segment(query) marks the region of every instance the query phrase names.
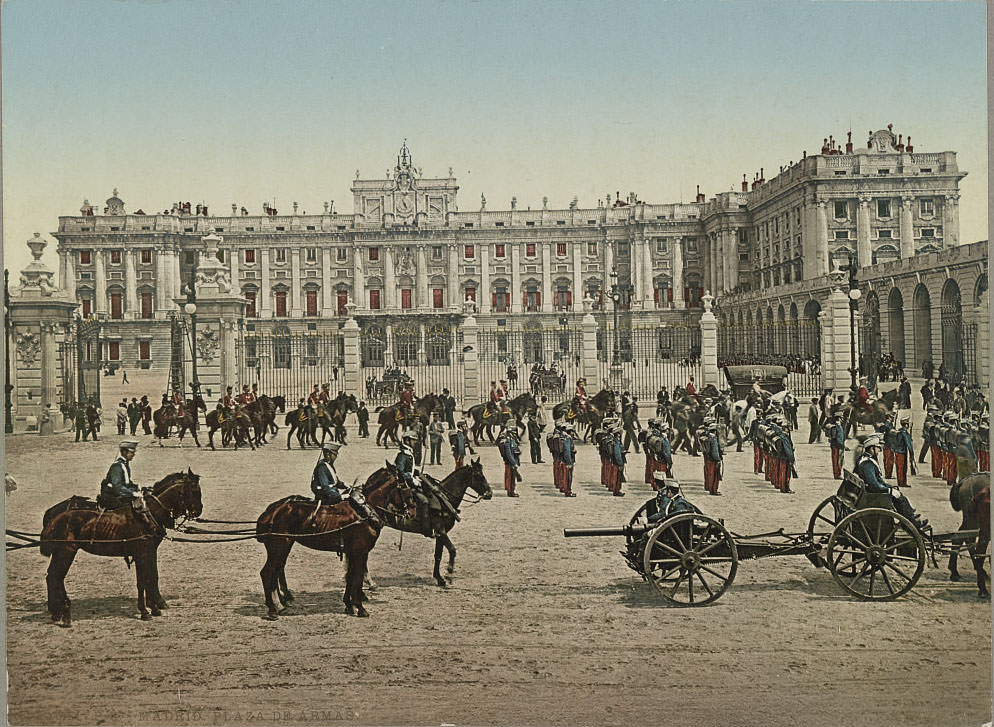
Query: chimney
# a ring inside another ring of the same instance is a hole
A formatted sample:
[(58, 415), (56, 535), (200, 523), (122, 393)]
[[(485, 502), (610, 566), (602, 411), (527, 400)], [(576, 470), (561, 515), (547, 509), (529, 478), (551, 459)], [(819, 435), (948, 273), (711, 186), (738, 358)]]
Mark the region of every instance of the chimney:
[(744, 172), (741, 187), (741, 191), (745, 192), (749, 191), (749, 188), (746, 176)]
[(908, 153), (912, 153), (913, 151), (913, 147), (911, 143), (911, 139), (910, 135), (909, 135), (907, 144), (904, 150)]
[(700, 203), (704, 203), (705, 201), (705, 196), (704, 194), (700, 192), (700, 187), (701, 186), (697, 185), (697, 189), (696, 202)]
[(806, 159), (806, 151), (805, 149), (802, 153), (802, 160)]
[(899, 152), (902, 152), (904, 149), (903, 138), (903, 134), (899, 134), (899, 138), (898, 143), (896, 147)]
[(846, 154), (853, 154), (852, 132), (850, 130), (848, 133), (846, 146), (845, 149)]

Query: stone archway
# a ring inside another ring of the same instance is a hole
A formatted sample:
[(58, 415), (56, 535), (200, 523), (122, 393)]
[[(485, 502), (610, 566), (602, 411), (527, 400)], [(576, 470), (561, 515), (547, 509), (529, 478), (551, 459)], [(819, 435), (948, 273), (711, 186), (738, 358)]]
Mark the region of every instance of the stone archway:
[(963, 379), (965, 373), (964, 338), (961, 295), (959, 286), (954, 279), (948, 279), (943, 287), (941, 297), (941, 320), (942, 362), (944, 369), (944, 373), (948, 381), (957, 383)]
[(895, 287), (891, 291), (888, 297), (888, 333), (889, 349), (898, 361), (906, 362), (905, 343), (903, 297), (899, 289)]
[(820, 360), (821, 354), (821, 339), (820, 322), (818, 317), (821, 311), (821, 304), (813, 298), (805, 304), (803, 311), (803, 319), (801, 323), (801, 351), (805, 358)]
[(860, 344), (861, 374), (869, 376), (875, 381), (876, 377), (876, 365), (881, 355), (881, 329), (879, 303), (879, 299), (876, 291), (870, 291), (866, 297), (861, 323), (860, 338)]
[(924, 284), (920, 284), (916, 287), (913, 297), (913, 306), (912, 311), (914, 335), (914, 367), (919, 370), (926, 361), (932, 361), (931, 320), (931, 303), (928, 291)]

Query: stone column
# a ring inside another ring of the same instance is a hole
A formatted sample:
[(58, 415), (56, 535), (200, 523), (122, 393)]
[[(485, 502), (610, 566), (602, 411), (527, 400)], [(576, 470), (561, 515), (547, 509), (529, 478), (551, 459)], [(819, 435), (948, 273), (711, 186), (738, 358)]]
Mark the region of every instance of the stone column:
[[(366, 291), (365, 278), (365, 271), (364, 271), (366, 248), (356, 245), (352, 247), (353, 259), (353, 303), (355, 303), (358, 309), (364, 309), (368, 308), (368, 296)], [(329, 295), (333, 298), (332, 308), (337, 312), (337, 302), (334, 302), (334, 295), (331, 291), (331, 278), (329, 269), (328, 278)]]
[(239, 255), (241, 254), (238, 248), (232, 247), (227, 250), (228, 257), (230, 282), (232, 292), (237, 293), (240, 297), (242, 294), (242, 288), (240, 278), (240, 262)]
[(989, 291), (985, 289), (976, 308), (977, 335), (975, 344), (977, 349), (977, 375), (978, 383), (983, 390), (988, 390), (990, 386), (990, 338)]
[(707, 290), (702, 298), (704, 310), (700, 320), (701, 340), (702, 387), (712, 384), (719, 388), (723, 388), (720, 380), (718, 364), (717, 320), (712, 310), (714, 298)]
[(630, 271), (630, 283), (632, 286), (632, 299), (633, 307), (642, 303), (644, 290), (644, 276), (643, 269), (641, 264), (643, 257), (642, 249), (643, 245), (643, 240), (637, 238), (631, 245), (629, 256), (630, 263), (629, 267)]
[(517, 314), (522, 313), (522, 297), (520, 267), (520, 245), (516, 242), (512, 242), (508, 244), (510, 252), (512, 265), (511, 298), (511, 312)]
[[(460, 285), (458, 261), (458, 246), (451, 242), (446, 245), (448, 256), (447, 285), (447, 299), (446, 303), (449, 308), (456, 307), (457, 310), (461, 310), (463, 302), (463, 293), (461, 292)], [(484, 246), (480, 244), (481, 254)], [(479, 291), (477, 297), (479, 297)]]
[(551, 270), (552, 262), (551, 249), (554, 242), (544, 242), (542, 245), (542, 292), (541, 311), (544, 313), (550, 313), (554, 311), (553, 304), (552, 283)]
[(173, 246), (170, 251), (170, 256), (172, 265), (170, 278), (171, 286), (171, 294), (170, 301), (181, 296), (185, 298), (181, 292), (183, 284), (181, 271), (180, 256), (181, 252), (178, 247)]
[(584, 242), (574, 242), (572, 246), (572, 254), (573, 266), (572, 275), (573, 279), (572, 286), (572, 306), (574, 310), (581, 308), (583, 299), (585, 295), (583, 288), (582, 267), (582, 259)]
[[(673, 300), (674, 308), (679, 309), (685, 309), (684, 291), (682, 237), (678, 236), (673, 238), (672, 249), (672, 274)], [(666, 301), (661, 301), (664, 305)]]
[[(475, 318), (470, 312), (463, 321), (461, 326), (463, 333), (463, 341), (465, 352), (463, 356), (464, 389), (463, 398), (464, 402), (476, 402), (480, 389), (480, 382), (478, 338), (479, 327)], [(464, 310), (471, 311), (468, 306)]]
[(346, 393), (351, 393), (357, 396), (363, 397), (359, 339), (360, 335), (360, 328), (354, 316), (355, 304), (351, 301), (346, 305), (349, 316), (342, 329), (344, 340), (344, 376)]
[(385, 332), (386, 342), (384, 352), (384, 362), (385, 366), (392, 366), (394, 358), (393, 335), (393, 325), (389, 322), (385, 324)]
[(479, 290), (477, 292), (477, 298), (478, 308), (481, 313), (489, 313), (491, 310), (492, 296), (490, 288), (489, 263), (489, 245), (484, 243), (479, 245), (481, 269)]
[[(843, 286), (848, 274), (842, 270), (835, 270), (829, 273), (832, 284), (832, 288), (825, 306), (826, 319), (823, 323), (822, 342), (822, 358), (828, 365), (823, 367), (824, 386), (835, 388), (837, 395), (851, 387), (850, 366), (850, 325), (849, 298)], [(857, 349), (856, 365), (859, 359)]]
[(427, 263), (425, 246), (422, 244), (417, 246), (416, 253), (415, 302), (415, 306), (420, 309), (428, 309), (431, 305), (431, 292), (428, 288)]
[[(648, 239), (644, 239), (642, 249), (642, 259), (643, 297), (643, 307), (646, 309), (653, 307), (654, 292), (654, 272), (652, 260), (652, 244)], [(665, 304), (665, 300), (660, 302)]]
[(816, 275), (823, 275), (827, 273), (829, 268), (828, 257), (828, 228), (826, 207), (827, 203), (825, 200), (819, 200), (815, 211), (817, 251), (817, 264)]
[(259, 308), (258, 312), (260, 318), (272, 318), (273, 312), (273, 302), (270, 278), (270, 251), (268, 247), (261, 247), (259, 250), (260, 257), (261, 279), (259, 297)]
[(901, 246), (900, 248), (901, 258), (908, 258), (914, 256), (915, 252), (915, 245), (913, 225), (912, 210), (913, 198), (909, 196), (901, 197), (900, 222), (899, 232), (901, 240)]
[(860, 267), (870, 266), (872, 263), (871, 228), (870, 227), (870, 210), (871, 198), (865, 195), (859, 197), (857, 209), (857, 262)]
[(389, 246), (383, 247), (384, 257), (384, 265), (385, 305), (388, 310), (393, 310), (398, 308), (393, 248)]
[(61, 281), (61, 285), (68, 298), (74, 300), (76, 299), (76, 288), (75, 251), (67, 250), (65, 256), (65, 275)]
[[(222, 320), (220, 326), (222, 339), (221, 343), (222, 353), (222, 370), (223, 374), (222, 383), (236, 381), (238, 377), (239, 365), (236, 353), (236, 341), (240, 324), (240, 320)], [(218, 394), (222, 393), (219, 389)]]
[[(331, 248), (325, 247), (321, 251), (321, 288), (322, 292), (321, 301), (321, 313), (325, 316), (332, 316), (337, 314), (337, 308), (335, 299), (332, 288), (331, 265)], [(353, 294), (356, 300), (361, 302), (362, 298), (359, 298), (357, 292), (353, 289)], [(359, 277), (355, 276), (354, 280), (358, 281)]]
[(835, 349), (832, 343), (832, 321), (831, 310), (823, 309), (817, 313), (817, 322), (819, 326), (821, 348), (819, 352), (821, 359), (821, 368), (824, 388), (833, 388), (835, 365)]
[(943, 212), (942, 216), (943, 224), (943, 246), (948, 248), (959, 244), (959, 220), (958, 205), (959, 195), (946, 195), (944, 199)]
[(41, 392), (40, 399), (42, 404), (47, 406), (50, 411), (57, 410), (58, 398), (57, 393), (57, 370), (58, 362), (56, 342), (56, 335), (59, 329), (58, 324), (48, 322), (42, 324), (40, 328), (41, 336)]
[(423, 318), (417, 322), (418, 334), (418, 344), (416, 356), (417, 365), (422, 366), (426, 365), (426, 334), (424, 320)]
[(138, 312), (136, 284), (136, 279), (135, 256), (140, 253), (136, 250), (130, 250), (126, 249), (121, 252), (124, 256), (125, 268), (125, 305), (124, 318), (128, 320), (132, 320), (138, 317)]
[(99, 249), (94, 251), (95, 261), (95, 313), (100, 314), (106, 314), (108, 311), (105, 251)]
[(289, 317), (296, 318), (302, 317), (303, 311), (300, 304), (301, 290), (301, 277), (300, 248), (291, 248), (291, 274), (289, 310)]
[(598, 379), (597, 342), (597, 323), (591, 312), (593, 301), (589, 298), (584, 298), (583, 303), (584, 315), (581, 322), (582, 336), (581, 375), (586, 378), (589, 391), (598, 391), (601, 383)]
[(603, 258), (602, 289), (604, 294), (602, 297), (604, 301), (607, 301), (612, 283), (610, 278), (613, 266), (613, 250), (611, 241), (608, 239), (603, 240)]

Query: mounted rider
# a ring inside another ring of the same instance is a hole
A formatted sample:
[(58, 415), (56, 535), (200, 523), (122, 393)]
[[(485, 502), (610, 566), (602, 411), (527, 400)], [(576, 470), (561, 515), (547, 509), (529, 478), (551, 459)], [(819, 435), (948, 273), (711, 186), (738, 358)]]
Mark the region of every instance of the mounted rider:
[(867, 492), (889, 494), (892, 502), (897, 512), (910, 520), (920, 531), (928, 526), (928, 520), (921, 518), (898, 488), (893, 488), (887, 484), (876, 458), (882, 444), (880, 436), (872, 433), (863, 440), (863, 452), (857, 463), (855, 474), (860, 477), (865, 484)]
[[(495, 381), (491, 381), (490, 398), (487, 409), (484, 413), (484, 416), (490, 416), (506, 412), (506, 404), (507, 394), (505, 386), (498, 386)], [(502, 379), (501, 384), (505, 383)]]
[(311, 488), (316, 500), (322, 505), (336, 505), (343, 501), (343, 497), (341, 490), (345, 488), (345, 484), (338, 476), (334, 464), (342, 445), (335, 442), (330, 442), (323, 445), (321, 455), (312, 473)]
[(221, 403), (222, 407), (225, 411), (225, 415), (230, 416), (235, 410), (237, 403), (235, 398), (233, 395), (233, 386), (226, 386), (226, 392)]
[(583, 376), (576, 381), (574, 404), (573, 409), (575, 415), (578, 415), (589, 410), (589, 405), (588, 396), (586, 390), (586, 379)]
[(394, 465), (402, 481), (407, 485), (416, 504), (417, 518), (423, 534), (427, 537), (434, 537), (434, 531), (431, 522), (431, 506), (429, 497), (433, 496), (440, 504), (446, 510), (459, 521), (458, 513), (445, 496), (433, 483), (414, 470), (415, 459), (412, 447), (418, 436), (411, 430), (405, 430), (401, 436), (401, 447), (395, 459)]
[(861, 378), (858, 390), (857, 388), (855, 405), (860, 408), (869, 413), (872, 412), (872, 408), (869, 391), (867, 386), (868, 382), (866, 378)]
[(101, 484), (96, 503), (106, 509), (111, 510), (130, 505), (137, 518), (153, 530), (159, 529), (147, 510), (140, 488), (132, 479), (130, 463), (135, 457), (138, 444), (136, 440), (123, 440), (119, 447), (119, 455), (112, 463)]
[(321, 385), (321, 390), (318, 397), (318, 402), (321, 406), (326, 407), (331, 400), (330, 387), (330, 383), (325, 383)]
[(242, 390), (239, 394), (237, 398), (238, 403), (242, 406), (245, 406), (249, 404), (254, 400), (253, 395), (250, 391), (250, 387), (246, 384), (247, 385), (243, 385)]
[(317, 410), (320, 404), (320, 388), (318, 384), (315, 384), (312, 391), (308, 397), (308, 404), (312, 409)]
[(308, 420), (308, 407), (305, 398), (298, 399), (299, 400), (296, 412), (297, 418), (296, 420), (299, 426)]

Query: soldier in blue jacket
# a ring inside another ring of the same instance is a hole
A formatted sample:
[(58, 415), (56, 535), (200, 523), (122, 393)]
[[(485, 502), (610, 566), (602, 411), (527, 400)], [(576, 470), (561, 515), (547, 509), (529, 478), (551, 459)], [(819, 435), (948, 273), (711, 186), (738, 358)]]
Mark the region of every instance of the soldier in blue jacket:
[(334, 464), (342, 445), (330, 441), (322, 446), (322, 454), (316, 465), (312, 474), (311, 489), (316, 499), (320, 504), (331, 506), (341, 503), (343, 499), (340, 488), (344, 488), (344, 483), (338, 476)]
[(516, 429), (504, 429), (497, 441), (499, 451), (505, 464), (504, 486), (508, 497), (519, 497), (515, 490), (515, 484), (522, 479), (518, 469), (520, 465), (520, 448), (517, 441)]
[(891, 449), (893, 453), (898, 487), (909, 487), (907, 479), (909, 464), (912, 474), (916, 474), (914, 458), (913, 443), (909, 429), (910, 425), (910, 416), (904, 416), (900, 422), (901, 428), (887, 432), (891, 437)]
[(710, 423), (707, 428), (707, 432), (702, 438), (702, 451), (704, 458), (704, 486), (710, 495), (720, 495), (718, 488), (721, 477), (722, 454), (718, 440), (716, 424)]
[(119, 455), (111, 465), (103, 481), (97, 499), (99, 505), (107, 509), (114, 509), (137, 501), (142, 502), (139, 486), (132, 481), (130, 462), (135, 458), (138, 442), (133, 440), (125, 440), (120, 443)]
[(844, 461), (845, 441), (844, 430), (838, 420), (838, 416), (833, 414), (829, 416), (829, 420), (825, 427), (827, 437), (831, 452), (831, 459), (833, 475), (834, 479), (841, 479)]
[(877, 455), (881, 448), (880, 435), (874, 434), (867, 436), (863, 443), (864, 448), (863, 453), (856, 465), (856, 473), (865, 483), (867, 492), (890, 494), (892, 502), (897, 512), (909, 519), (921, 530), (928, 526), (928, 520), (920, 518), (908, 500), (896, 489), (886, 484), (880, 466), (876, 460)]
[(694, 506), (681, 495), (679, 483), (673, 479), (666, 478), (663, 472), (656, 472), (654, 478), (659, 483), (660, 487), (655, 498), (656, 502), (656, 513), (648, 517), (647, 521), (652, 524), (681, 513), (694, 512)]
[(415, 432), (411, 430), (404, 430), (401, 437), (401, 447), (395, 459), (394, 465), (403, 481), (410, 489), (411, 494), (416, 504), (417, 515), (422, 534), (428, 537), (433, 537), (433, 529), (431, 523), (431, 513), (429, 500), (423, 491), (421, 479), (414, 474), (415, 456), (412, 447), (418, 439)]

